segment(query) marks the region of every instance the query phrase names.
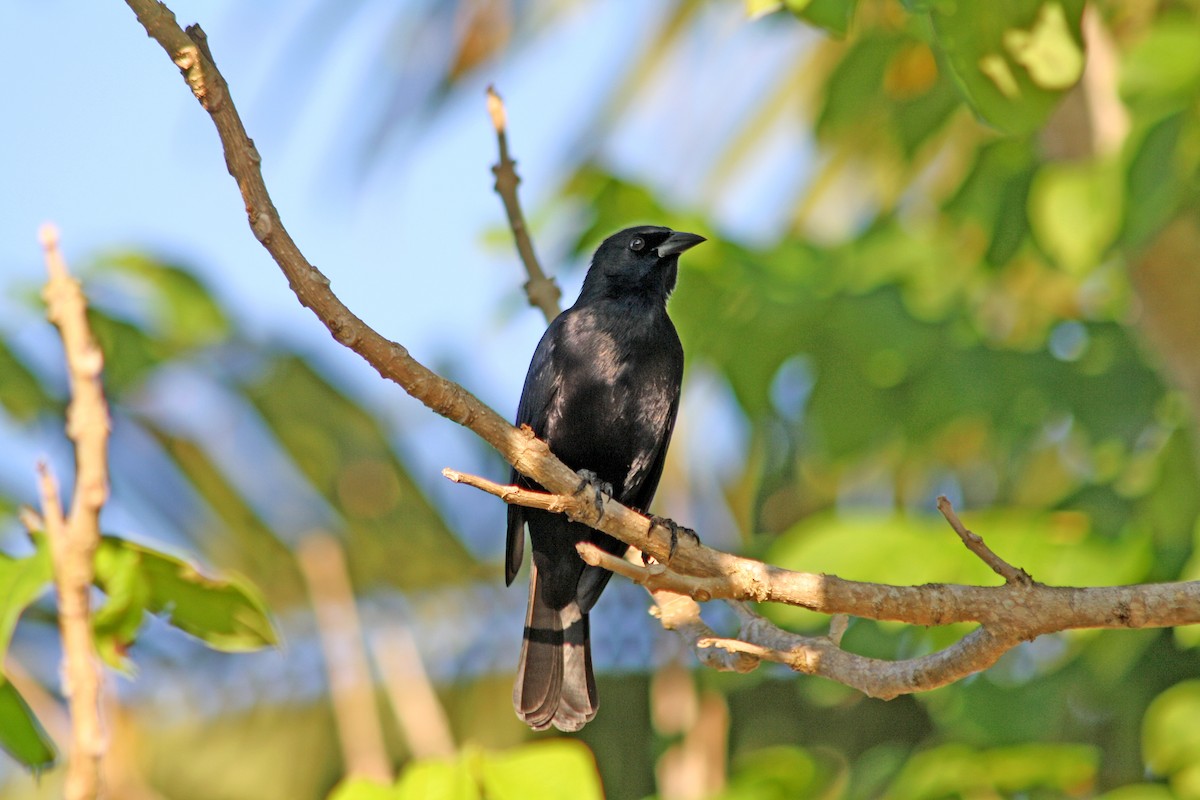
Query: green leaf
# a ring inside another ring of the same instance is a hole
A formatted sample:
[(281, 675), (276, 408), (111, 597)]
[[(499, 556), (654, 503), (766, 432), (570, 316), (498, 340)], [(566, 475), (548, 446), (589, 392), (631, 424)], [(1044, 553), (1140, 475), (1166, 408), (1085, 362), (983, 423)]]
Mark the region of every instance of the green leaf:
[(1192, 103), (1200, 86), (1200, 29), (1192, 12), (1163, 16), (1140, 38), (1121, 62), (1120, 89), (1123, 98), (1141, 112), (1153, 113), (1184, 108)]
[(579, 741), (570, 739), (551, 739), (530, 744), (504, 752), (480, 754), (479, 772), (484, 795), (491, 800), (602, 800), (603, 792), (593, 755), (586, 745)]
[(105, 354), (104, 381), (106, 391), (116, 399), (139, 386), (149, 373), (175, 354), (167, 345), (132, 322), (104, 312), (97, 306), (93, 305), (88, 308), (87, 317), (89, 325), (101, 350)]
[(1025, 241), (1029, 230), (1027, 208), (1029, 190), (1037, 165), (1033, 142), (1027, 138), (1003, 138), (980, 147), (970, 172), (946, 206), (948, 214), (982, 225), (989, 242), (985, 255), (986, 262), (993, 266), (1003, 266), (1014, 256)]
[(231, 324), (224, 311), (192, 271), (178, 265), (135, 251), (121, 251), (103, 255), (96, 264), (98, 273), (131, 279), (137, 288), (137, 294), (144, 297), (147, 290), (151, 293), (150, 301), (139, 304), (151, 317), (150, 331), (152, 335), (168, 344), (173, 351), (205, 346), (224, 340), (230, 332)]
[(791, 746), (773, 746), (760, 749), (736, 758), (733, 771), (726, 791), (718, 796), (719, 800), (785, 800), (789, 798), (814, 797), (822, 796), (820, 767), (811, 754), (802, 748)]
[(53, 765), (57, 757), (54, 744), (16, 689), (6, 677), (0, 674), (0, 747), (25, 767), (37, 773)]
[(1148, 769), (1158, 775), (1169, 776), (1200, 762), (1200, 725), (1195, 724), (1200, 717), (1200, 680), (1189, 680), (1177, 684), (1158, 695), (1147, 708), (1143, 723), (1142, 740), (1143, 756)]
[(1122, 218), (1124, 194), (1121, 173), (1116, 162), (1088, 162), (1084, 163), (1053, 163), (1044, 165), (1036, 174), (1030, 187), (1029, 216), (1032, 231), (1040, 246), (1063, 268), (1076, 273), (1086, 273), (1096, 267), (1111, 244), (1116, 240)]
[(849, 30), (858, 0), (784, 0), (788, 10), (796, 16), (838, 37), (845, 37)]
[[(107, 255), (98, 261), (92, 273), (108, 280), (90, 288), (89, 323), (105, 356), (105, 384), (110, 393), (117, 398), (140, 385), (147, 375), (165, 361), (176, 359), (193, 350), (223, 341), (228, 337), (231, 325), (224, 312), (195, 276), (183, 268), (134, 252)], [(106, 308), (105, 299), (115, 292), (119, 301)]]
[(914, 157), (922, 144), (943, 125), (953, 110), (959, 106), (959, 98), (950, 81), (942, 73), (928, 44), (907, 31), (870, 28), (854, 39), (825, 84), (825, 98), (817, 120), (817, 132), (823, 140), (832, 143), (872, 143), (882, 138), (899, 146), (906, 158)]
[(96, 555), (96, 582), (109, 597), (96, 616), (105, 621), (105, 631), (112, 633), (118, 646), (130, 644), (144, 611), (162, 615), (166, 622), (202, 640), (215, 649), (234, 652), (253, 650), (278, 643), (278, 637), (264, 603), (252, 586), (239, 578), (217, 579), (207, 577), (186, 561), (114, 536), (104, 536)]
[(1136, 143), (1130, 143), (1135, 148), (1128, 167), (1126, 212), (1121, 237), (1123, 246), (1131, 250), (1142, 246), (1174, 216), (1180, 204), (1189, 175), (1194, 172), (1184, 160), (1186, 149), (1179, 146), (1185, 127), (1187, 114), (1180, 112), (1166, 117), (1152, 125)]
[(326, 800), (397, 800), (403, 796), (397, 787), (378, 783), (364, 778), (352, 778), (340, 782)]
[(394, 796), (398, 800), (483, 800), (471, 771), (462, 758), (451, 761), (441, 760), (429, 760), (412, 763), (404, 772), (397, 785)]
[(133, 548), (105, 546), (103, 540), (96, 557), (96, 584), (105, 591), (105, 599), (93, 615), (93, 628), (98, 652), (107, 664), (131, 677), (136, 672), (134, 663), (126, 657), (127, 650), (134, 642), (143, 622), (144, 614), (150, 604), (150, 586), (140, 573), (140, 556)]
[(912, 757), (885, 794), (890, 797), (929, 798), (952, 796), (1007, 796), (1038, 789), (1048, 790), (1057, 795), (1085, 795), (1095, 779), (1099, 762), (1097, 749), (1085, 745), (1041, 743), (979, 750), (960, 744), (947, 744), (918, 753)]
[(34, 554), (18, 559), (0, 552), (0, 663), (2, 663), (18, 620), (25, 608), (51, 587), (53, 579), (51, 556), (44, 536), (35, 536), (34, 541), (37, 549)]
[(936, 43), (966, 99), (983, 120), (1007, 133), (1028, 133), (1039, 127), (1047, 118), (1064, 92), (1078, 80), (1083, 68), (1083, 48), (1080, 28), (1083, 0), (998, 0), (986, 3), (964, 3), (957, 0), (937, 0), (930, 4), (930, 15)]
[(0, 383), (0, 405), (15, 419), (22, 422), (29, 422), (39, 411), (51, 409), (55, 404), (37, 377), (9, 347), (4, 341), (0, 340), (0, 375), (4, 376)]

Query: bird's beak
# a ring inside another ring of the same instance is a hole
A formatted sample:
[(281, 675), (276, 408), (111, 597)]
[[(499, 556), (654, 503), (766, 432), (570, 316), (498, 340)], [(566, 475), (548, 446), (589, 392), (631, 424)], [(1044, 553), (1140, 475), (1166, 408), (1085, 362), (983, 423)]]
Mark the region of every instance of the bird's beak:
[(673, 232), (665, 241), (656, 248), (657, 255), (662, 258), (681, 253), (707, 240), (705, 238), (696, 234), (684, 232)]

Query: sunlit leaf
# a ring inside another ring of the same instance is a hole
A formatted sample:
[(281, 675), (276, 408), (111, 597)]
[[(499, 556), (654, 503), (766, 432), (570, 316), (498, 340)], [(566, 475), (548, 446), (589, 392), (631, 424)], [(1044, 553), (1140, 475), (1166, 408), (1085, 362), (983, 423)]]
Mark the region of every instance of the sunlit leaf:
[(25, 608), (51, 587), (53, 579), (51, 556), (44, 536), (35, 537), (36, 549), (33, 554), (20, 558), (15, 558), (0, 552), (0, 664), (6, 653), (18, 620)]
[(784, 4), (783, 0), (745, 0), (745, 12), (748, 18), (755, 19), (774, 12), (782, 8)]
[(798, 17), (836, 36), (842, 37), (847, 35), (854, 15), (858, 0), (784, 0), (788, 10)]
[(402, 797), (398, 787), (380, 784), (372, 780), (361, 778), (351, 778), (341, 782), (328, 797), (327, 800), (397, 800)]
[(467, 764), (461, 759), (454, 760), (424, 760), (411, 763), (400, 777), (393, 797), (397, 800), (482, 800), (483, 797)]
[(1142, 731), (1142, 749), (1147, 768), (1153, 773), (1162, 776), (1169, 776), (1192, 765), (1200, 762), (1200, 726), (1195, 725), (1200, 716), (1200, 681), (1191, 680), (1179, 683), (1159, 694), (1147, 708)]
[(1011, 28), (1004, 33), (1002, 41), (1006, 50), (1013, 59), (1027, 70), (1032, 81), (1041, 88), (1051, 90), (1064, 90), (1072, 86), (1082, 76), (1084, 59), (1078, 28), (1072, 31), (1063, 4), (1049, 0), (1041, 5), (1030, 29)]
[(479, 769), (483, 796), (497, 800), (599, 800), (604, 797), (594, 758), (586, 745), (579, 741), (567, 739), (553, 739), (529, 744), (508, 751), (479, 753)]
[(1200, 85), (1200, 29), (1193, 13), (1180, 10), (1159, 20), (1140, 38), (1121, 62), (1120, 88), (1122, 96), (1137, 108), (1156, 114), (1173, 111), (1193, 102)]
[(1080, 28), (1083, 0), (1004, 0), (983, 4), (969, 4), (951, 0), (931, 0), (929, 10), (937, 45), (954, 75), (964, 96), (981, 118), (1004, 132), (1022, 134), (1034, 130), (1047, 119), (1063, 92), (1075, 83), (1082, 72), (1083, 54)]
[(1123, 211), (1124, 194), (1118, 165), (1114, 163), (1087, 163), (1082, 165), (1070, 164), (1046, 164), (1035, 175), (1029, 195), (1029, 219), (1035, 238), (1053, 259), (1066, 269), (1082, 273), (1095, 267), (1107, 249), (1116, 239)]
[(6, 677), (0, 674), (0, 747), (26, 768), (38, 773), (54, 764), (57, 754), (53, 743), (24, 700)]
[(138, 619), (143, 611), (161, 615), (166, 622), (202, 640), (215, 649), (230, 651), (248, 651), (278, 643), (278, 636), (266, 608), (255, 589), (239, 578), (216, 579), (205, 576), (187, 561), (114, 536), (104, 536), (96, 556), (96, 582), (106, 593), (114, 608), (100, 607), (97, 616), (109, 624), (107, 631), (129, 638), (122, 641), (127, 645), (138, 626), (131, 620)]

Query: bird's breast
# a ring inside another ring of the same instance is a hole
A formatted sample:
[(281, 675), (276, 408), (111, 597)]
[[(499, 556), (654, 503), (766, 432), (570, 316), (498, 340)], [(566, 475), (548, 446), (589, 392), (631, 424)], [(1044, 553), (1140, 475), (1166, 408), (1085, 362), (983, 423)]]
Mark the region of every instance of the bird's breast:
[(635, 461), (646, 458), (647, 451), (655, 451), (665, 437), (679, 393), (683, 358), (677, 335), (668, 320), (666, 326), (581, 326), (567, 333), (571, 346), (562, 352), (564, 368), (555, 406), (547, 422), (546, 440), (557, 456), (574, 469), (590, 469), (605, 481), (613, 484), (618, 494)]

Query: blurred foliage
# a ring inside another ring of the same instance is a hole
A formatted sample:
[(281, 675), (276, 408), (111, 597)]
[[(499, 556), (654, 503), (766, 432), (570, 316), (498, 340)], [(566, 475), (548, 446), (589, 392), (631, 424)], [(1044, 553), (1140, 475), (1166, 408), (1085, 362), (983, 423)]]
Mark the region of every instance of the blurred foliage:
[[(825, 172), (802, 188), (792, 235), (753, 248), (717, 235), (685, 259), (671, 307), (691, 366), (721, 375), (751, 427), (745, 473), (728, 485), (726, 498), (742, 526), (747, 550), (782, 566), (892, 583), (997, 581), (930, 511), (939, 492), (972, 510), (966, 520), (1000, 552), (1047, 583), (1094, 585), (1194, 578), (1200, 514), (1194, 421), (1199, 410), (1185, 371), (1165, 372), (1135, 324), (1144, 304), (1175, 293), (1172, 285), (1131, 287), (1128, 277), (1172, 219), (1196, 219), (1200, 205), (1200, 80), (1189, 44), (1200, 31), (1200, 7), (1173, 2), (1137, 11), (1123, 4), (1092, 3), (1098, 59), (1115, 58), (1114, 73), (1083, 80), (1084, 3), (1006, 2), (981, 5), (928, 2), (860, 4), (848, 37), (815, 46), (824, 53), (802, 62), (822, 88), (806, 111)], [(1200, 761), (1181, 732), (1190, 699), (1170, 686), (1200, 669), (1195, 631), (1127, 634), (1076, 632), (1041, 639), (1008, 655), (986, 675), (921, 697), (877, 744), (846, 736), (840, 726), (876, 729), (879, 704), (801, 680), (801, 703), (789, 712), (775, 695), (754, 726), (794, 712), (802, 721), (767, 737), (740, 730), (734, 701), (734, 764), (742, 738), (763, 761), (728, 784), (735, 797), (1086, 796), (1150, 773), (1170, 779), (1175, 796), (1200, 797)], [(565, 197), (590, 215), (574, 249), (584, 255), (606, 231), (643, 219), (707, 233), (705, 215), (671, 207), (652, 189), (612, 172), (600, 157), (583, 164), (564, 188)], [(970, 626), (923, 630), (860, 621), (852, 624), (843, 644), (881, 659), (919, 656), (952, 642)], [(860, 204), (849, 232), (823, 230), (812, 210), (842, 185)], [(835, 747), (848, 761), (849, 783), (817, 776), (818, 750), (796, 751), (794, 744)], [(767, 608), (778, 622), (817, 633), (826, 620), (798, 609)], [(1177, 339), (1183, 360), (1200, 349), (1193, 333)], [(749, 3), (751, 13), (805, 4)], [(1134, 734), (1144, 719), (1148, 731), (1140, 754)], [(845, 708), (831, 720), (817, 708)], [(1153, 712), (1169, 702), (1176, 716)], [(772, 783), (775, 770), (794, 782)]]
[[(703, 232), (711, 241), (686, 256), (671, 307), (693, 374), (713, 375), (728, 391), (731, 414), (748, 432), (737, 470), (721, 489), (745, 552), (791, 567), (896, 583), (996, 581), (932, 512), (934, 496), (946, 493), (996, 550), (1043, 582), (1083, 585), (1196, 579), (1200, 572), (1200, 498), (1195, 421), (1200, 410), (1200, 334), (1194, 325), (1200, 219), (1200, 3), (1057, 0), (745, 0), (755, 26), (819, 28), (725, 130), (686, 132), (713, 140), (710, 162), (688, 166), (718, 206), (728, 179), (769, 148), (770, 134), (787, 124), (811, 170), (783, 197), (785, 229), (751, 245), (722, 234), (703, 198), (682, 209), (654, 176), (622, 172), (604, 145), (669, 81), (689, 78), (670, 64), (731, 0), (678, 0), (652, 20), (641, 51), (622, 53), (553, 205), (583, 215), (573, 253), (585, 256), (607, 232), (643, 221)], [(101, 259), (88, 281), (115, 409), (114, 468), (121, 497), (164, 529), (145, 532), (249, 577), (272, 608), (289, 609), (304, 599), (290, 546), (305, 529), (324, 527), (344, 536), (356, 589), (389, 586), (410, 593), (494, 577), (449, 529), (406, 470), (377, 414), (303, 352), (251, 339), (189, 268), (124, 252)], [(936, 691), (883, 704), (827, 682), (762, 669), (745, 677), (699, 672), (693, 680), (728, 703), (728, 729), (707, 757), (728, 762), (728, 779), (711, 794), (732, 800), (807, 797), (1199, 797), (1200, 633), (1187, 631), (1078, 631), (1040, 638), (1011, 652), (986, 673)], [(521, 735), (507, 713), (507, 675), (442, 688), (458, 740), (482, 743), (445, 762), (412, 761), (393, 786), (351, 780), (334, 789), (337, 798), (554, 796), (598, 793), (597, 768), (610, 797), (645, 796), (684, 734), (660, 730), (647, 706), (645, 676), (600, 676), (605, 710), (580, 736), (595, 756), (562, 739), (501, 751)], [(544, 35), (571, 3), (460, 2), (388, 9), (396, 34), (370, 87), (360, 161), (373, 164), (386, 138), (417, 129), (459, 85)], [(146, 722), (164, 748), (184, 751), (192, 785), (220, 769), (228, 785), (319, 797), (337, 768), (325, 707), (191, 721), (169, 736)], [(165, 607), (154, 581), (179, 575), (179, 563), (129, 545), (110, 566), (111, 649), (119, 655), (146, 611), (190, 620), (189, 606)], [(14, 340), (0, 342), (0, 408), (27, 429), (62, 414), (62, 387)], [(908, 658), (945, 645), (963, 632), (853, 621), (843, 645), (876, 658)], [(320, 1), (304, 12), (297, 40), (312, 55), (285, 84), (302, 87), (343, 36), (344, 7)], [(6, 641), (44, 566), (37, 554), (0, 563), (0, 631)], [(1, 683), (4, 745), (32, 764), (50, 759), (49, 739)], [(217, 627), (254, 640), (264, 630), (241, 615), (262, 607), (233, 582)], [(263, 788), (264, 764), (294, 766), (297, 750), (322, 753), (289, 772), (287, 786)], [(825, 620), (795, 609), (769, 610), (782, 624), (815, 631)], [(156, 784), (183, 790), (157, 749)], [(710, 431), (682, 419), (680, 436), (705, 437)], [(665, 484), (686, 482), (686, 470), (669, 464)], [(11, 520), (15, 504), (0, 502), (0, 519)]]
[[(267, 611), (254, 588), (239, 580), (227, 581), (205, 577), (185, 561), (113, 536), (104, 536), (97, 550), (94, 584), (106, 594), (105, 602), (95, 611), (93, 622), (97, 651), (110, 665), (129, 673), (134, 667), (124, 656), (143, 627), (143, 616), (148, 612), (220, 650), (236, 652), (252, 650), (278, 643), (278, 637)], [(0, 664), (5, 657), (20, 616), (41, 595), (49, 592), (53, 584), (50, 545), (43, 531), (30, 532), (36, 552), (19, 559), (0, 552)], [(35, 715), (7, 676), (0, 676), (0, 745), (20, 763), (36, 772), (52, 764), (56, 753)]]
[[(248, 497), (236, 460), (264, 456), (238, 447), (239, 437), (258, 426), (264, 436), (273, 436), (302, 479), (278, 500), (308, 504), (311, 513), (295, 522), (308, 528), (327, 524), (353, 542), (351, 565), (363, 587), (389, 583), (415, 588), (472, 580), (480, 568), (446, 527), (396, 459), (381, 423), (291, 351), (253, 343), (239, 334), (220, 303), (191, 270), (139, 253), (106, 254), (84, 271), (90, 297), (89, 319), (106, 356), (105, 383), (115, 421), (110, 450), (116, 495), (131, 508), (147, 509), (165, 528), (138, 533), (148, 540), (173, 543), (215, 559), (231, 578), (211, 578), (189, 561), (127, 538), (105, 535), (96, 555), (96, 586), (104, 594), (94, 617), (98, 650), (108, 664), (130, 675), (137, 669), (131, 654), (149, 613), (221, 651), (240, 652), (275, 644), (280, 640), (267, 610), (267, 600), (285, 608), (302, 597), (297, 570), (282, 533), (263, 522), (264, 499)], [(6, 343), (0, 357), (8, 367), (0, 394), (7, 415), (29, 424), (60, 419), (65, 402), (60, 378), (42, 373)], [(18, 558), (0, 552), (0, 657), (6, 652), (18, 619), (52, 584), (45, 537), (35, 534), (33, 554)], [(16, 688), (0, 675), (0, 745), (27, 767), (42, 769), (54, 759), (53, 746)], [(5, 523), (15, 523), (15, 506), (0, 506)], [(225, 418), (225, 433), (207, 423)], [(53, 621), (31, 613), (31, 625)], [(35, 497), (16, 497), (36, 506)]]
[[(48, 548), (40, 546), (33, 554), (22, 558), (14, 558), (0, 551), (0, 664), (2, 664), (21, 614), (39, 595), (46, 591), (53, 577)], [(0, 671), (0, 746), (21, 764), (37, 772), (52, 765), (57, 757), (54, 745), (29, 707), (7, 675)]]
[(455, 760), (421, 760), (410, 763), (394, 786), (386, 786), (364, 779), (352, 779), (340, 785), (330, 796), (330, 800), (489, 800), (599, 800), (603, 795), (593, 758), (587, 747), (576, 741), (561, 739), (528, 744), (506, 752), (492, 752), (468, 748)]

